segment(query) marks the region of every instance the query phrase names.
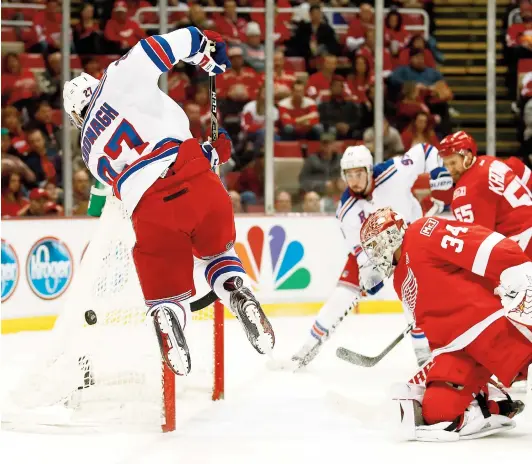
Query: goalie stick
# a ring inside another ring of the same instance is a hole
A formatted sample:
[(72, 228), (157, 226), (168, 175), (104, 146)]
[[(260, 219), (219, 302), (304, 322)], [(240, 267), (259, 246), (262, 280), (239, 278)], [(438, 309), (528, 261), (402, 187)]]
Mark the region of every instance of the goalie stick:
[(403, 339), (412, 329), (414, 325), (412, 322), (403, 331), (399, 336), (395, 339), (377, 356), (371, 357), (360, 354), (343, 347), (339, 347), (336, 352), (337, 357), (352, 364), (353, 364), (365, 367), (373, 367), (385, 357), (394, 347), (400, 343)]

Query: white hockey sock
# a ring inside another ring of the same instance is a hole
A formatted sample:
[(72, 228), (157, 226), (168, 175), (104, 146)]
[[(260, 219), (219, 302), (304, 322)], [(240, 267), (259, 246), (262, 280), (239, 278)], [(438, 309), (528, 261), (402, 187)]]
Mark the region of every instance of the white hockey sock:
[(230, 278), (236, 276), (240, 277), (243, 281), (243, 285), (251, 289), (251, 281), (247, 275), (234, 249), (231, 249), (212, 259), (200, 260), (198, 267), (203, 273), (209, 285), (222, 301), (225, 307), (230, 308), (230, 296), (231, 290), (224, 288), (224, 283)]
[(324, 335), (328, 335), (330, 331), (336, 327), (340, 322), (356, 305), (360, 298), (360, 291), (356, 288), (341, 284), (338, 284), (320, 311), (311, 330), (311, 334), (314, 338), (321, 339)]
[(420, 328), (414, 327), (411, 332), (411, 339), (414, 350), (419, 366), (423, 365), (431, 356), (431, 352), (428, 341), (424, 333)]

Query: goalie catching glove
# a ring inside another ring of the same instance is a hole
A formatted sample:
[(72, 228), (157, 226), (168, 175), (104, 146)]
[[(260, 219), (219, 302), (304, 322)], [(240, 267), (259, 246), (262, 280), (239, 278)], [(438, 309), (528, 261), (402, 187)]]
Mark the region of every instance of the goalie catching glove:
[(516, 323), (532, 329), (532, 262), (527, 262), (520, 265), (509, 268), (501, 273), (500, 284), (494, 291), (496, 295), (500, 296), (502, 304), (506, 311), (506, 317)]

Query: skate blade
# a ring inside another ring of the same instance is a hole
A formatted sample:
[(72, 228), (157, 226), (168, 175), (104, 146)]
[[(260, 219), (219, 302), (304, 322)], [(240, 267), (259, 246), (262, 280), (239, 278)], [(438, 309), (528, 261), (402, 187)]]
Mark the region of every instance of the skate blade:
[[(168, 311), (164, 310), (158, 310), (154, 317), (154, 323), (158, 339), (162, 357), (167, 365), (174, 374), (180, 376), (185, 376), (189, 374), (191, 369), (191, 365), (190, 354), (180, 325), (176, 317)], [(181, 343), (178, 341), (180, 337)]]
[[(259, 353), (271, 355), (275, 343), (275, 339), (271, 325), (265, 315), (259, 310), (255, 304), (249, 304), (243, 311), (246, 318), (255, 328), (258, 334), (258, 336), (254, 339), (252, 335), (248, 333), (248, 338), (254, 347)], [(266, 325), (267, 329), (264, 329)]]

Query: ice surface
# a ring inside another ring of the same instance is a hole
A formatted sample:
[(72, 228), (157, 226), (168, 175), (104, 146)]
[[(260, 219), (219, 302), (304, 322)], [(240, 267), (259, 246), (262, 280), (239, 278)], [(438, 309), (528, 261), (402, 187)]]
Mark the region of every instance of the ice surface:
[[(404, 341), (386, 358), (374, 368), (355, 367), (336, 358), (334, 354), (336, 347), (340, 345), (372, 355), (378, 352), (404, 328), (405, 322), (401, 315), (359, 315), (349, 317), (311, 365), (301, 372), (275, 371), (268, 368), (267, 358), (258, 355), (251, 347), (235, 321), (228, 321), (226, 327), (226, 393), (224, 401), (213, 403), (206, 399), (207, 393), (197, 393), (178, 401), (178, 426), (175, 432), (168, 434), (149, 433), (125, 434), (79, 433), (58, 429), (51, 433), (27, 433), (2, 430), (0, 434), (0, 463), (102, 464), (289, 463), (384, 463), (421, 462), (425, 464), (462, 462), (499, 463), (509, 461), (530, 462), (532, 454), (532, 424), (518, 417), (518, 427), (512, 431), (479, 440), (446, 444), (400, 442), (393, 433), (397, 410), (388, 399), (389, 388), (393, 382), (406, 380), (415, 371), (415, 359), (409, 341)], [(22, 333), (1, 337), (1, 383), (2, 401), (48, 337), (50, 333)], [(272, 323), (276, 332), (275, 358), (287, 359), (302, 343), (312, 323), (312, 318), (274, 318)], [(194, 356), (206, 356), (206, 353), (192, 353), (194, 364)]]

